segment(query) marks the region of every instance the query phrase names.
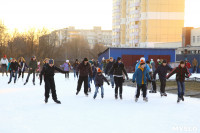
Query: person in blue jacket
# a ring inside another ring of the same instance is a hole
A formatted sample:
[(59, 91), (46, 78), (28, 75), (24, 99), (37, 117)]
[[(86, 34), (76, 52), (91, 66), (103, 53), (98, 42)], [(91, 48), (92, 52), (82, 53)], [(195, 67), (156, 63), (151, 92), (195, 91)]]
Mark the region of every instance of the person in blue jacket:
[(137, 86), (136, 94), (135, 98), (135, 102), (137, 102), (140, 95), (140, 91), (142, 88), (143, 96), (143, 100), (146, 102), (148, 102), (147, 93), (147, 78), (150, 82), (151, 80), (151, 79), (149, 75), (149, 72), (145, 66), (146, 65), (145, 62), (141, 61), (139, 66), (138, 68), (133, 75), (132, 83), (133, 82), (134, 84), (136, 80)]
[[(141, 62), (145, 62), (145, 58), (143, 57), (141, 57), (139, 62), (136, 64), (135, 71), (139, 68)], [(150, 67), (146, 64), (145, 63), (146, 70), (149, 71), (150, 71)]]

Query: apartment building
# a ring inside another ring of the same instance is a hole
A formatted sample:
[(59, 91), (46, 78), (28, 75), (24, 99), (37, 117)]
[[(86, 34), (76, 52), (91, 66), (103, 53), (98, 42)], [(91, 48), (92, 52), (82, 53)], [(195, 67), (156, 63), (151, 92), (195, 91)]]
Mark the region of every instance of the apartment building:
[[(113, 0), (113, 16), (112, 39), (112, 45), (118, 47), (160, 47), (161, 42), (164, 44), (168, 42), (182, 42), (182, 27), (184, 27), (184, 16), (185, 0)], [(165, 48), (165, 45), (161, 46)]]

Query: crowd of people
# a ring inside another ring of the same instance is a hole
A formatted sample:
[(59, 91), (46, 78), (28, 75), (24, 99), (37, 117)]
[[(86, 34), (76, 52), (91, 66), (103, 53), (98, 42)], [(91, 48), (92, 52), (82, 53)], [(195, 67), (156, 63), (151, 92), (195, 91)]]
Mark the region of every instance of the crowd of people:
[[(41, 67), (42, 63), (36, 60), (36, 56), (32, 56), (30, 61), (28, 65), (23, 57), (21, 57), (17, 60), (14, 58), (7, 59), (6, 54), (1, 60), (1, 65), (2, 75), (3, 77), (5, 72), (7, 77), (9, 71), (10, 77), (8, 83), (9, 85), (12, 81), (13, 77), (16, 84), (17, 78), (24, 78), (24, 74), (27, 69), (28, 74), (24, 86), (28, 83), (31, 73), (33, 77), (32, 81), (35, 86), (35, 76), (39, 76), (41, 86), (43, 79), (45, 84), (45, 103), (48, 102), (50, 91), (52, 95), (52, 98), (56, 103), (61, 104), (57, 97), (55, 83), (54, 79), (55, 71), (65, 74), (65, 78), (69, 78), (70, 70), (73, 70), (74, 78), (78, 78), (76, 95), (78, 95), (81, 89), (82, 84), (84, 83), (84, 93), (87, 97), (89, 92), (91, 92), (91, 85), (94, 81), (95, 89), (93, 98), (96, 98), (100, 87), (101, 89), (101, 98), (104, 98), (104, 88), (103, 84), (105, 81), (109, 85), (108, 77), (111, 83), (111, 87), (114, 88), (114, 99), (119, 99), (117, 98), (123, 99), (123, 84), (125, 79), (129, 80), (129, 78), (124, 65), (120, 56), (116, 60), (111, 57), (107, 60), (103, 58), (101, 62), (95, 61), (94, 59), (90, 60), (84, 58), (82, 62), (79, 62), (77, 58), (71, 66), (70, 60), (66, 60), (63, 64), (58, 67), (54, 65), (54, 59), (45, 58), (42, 62), (43, 62), (43, 66)], [(144, 102), (148, 102), (147, 91), (149, 83), (152, 87), (149, 93), (157, 93), (156, 80), (157, 74), (160, 81), (160, 93), (161, 97), (166, 97), (167, 95), (165, 91), (166, 83), (167, 79), (171, 77), (174, 74), (176, 74), (176, 79), (178, 91), (178, 97), (177, 102), (184, 101), (185, 83), (185, 78), (189, 78), (191, 74), (190, 75), (189, 69), (193, 66), (196, 70), (197, 64), (194, 58), (192, 65), (187, 61), (180, 61), (179, 66), (172, 69), (166, 60), (162, 59), (158, 59), (156, 64), (152, 58), (149, 62), (143, 57), (134, 63), (134, 70), (132, 81), (134, 84), (136, 81), (136, 86), (135, 103), (139, 98), (141, 90)]]

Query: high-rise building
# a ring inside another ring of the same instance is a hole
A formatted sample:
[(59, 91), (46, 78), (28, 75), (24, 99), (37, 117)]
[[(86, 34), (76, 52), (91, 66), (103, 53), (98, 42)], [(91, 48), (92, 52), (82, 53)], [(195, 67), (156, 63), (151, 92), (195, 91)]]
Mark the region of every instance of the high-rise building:
[[(122, 47), (160, 47), (160, 43), (173, 42), (182, 42), (182, 29), (184, 26), (184, 16), (185, 0), (113, 0), (113, 16), (112, 39), (112, 45)], [(165, 45), (161, 46), (165, 48)]]

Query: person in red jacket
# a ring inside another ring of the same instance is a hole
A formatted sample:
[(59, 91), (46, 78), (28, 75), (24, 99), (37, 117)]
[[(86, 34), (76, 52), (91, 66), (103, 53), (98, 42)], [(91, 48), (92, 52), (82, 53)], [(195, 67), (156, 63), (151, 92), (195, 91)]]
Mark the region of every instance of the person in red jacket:
[(191, 65), (188, 61), (187, 59), (185, 62), (186, 67), (189, 69), (191, 68)]
[(181, 61), (179, 66), (175, 68), (168, 74), (166, 78), (169, 79), (172, 75), (176, 73), (176, 80), (178, 88), (178, 99), (177, 101), (179, 104), (180, 100), (184, 101), (184, 97), (182, 96), (184, 96), (185, 88), (185, 77), (188, 78), (191, 76), (191, 75), (188, 69), (185, 65), (185, 62), (183, 61)]

